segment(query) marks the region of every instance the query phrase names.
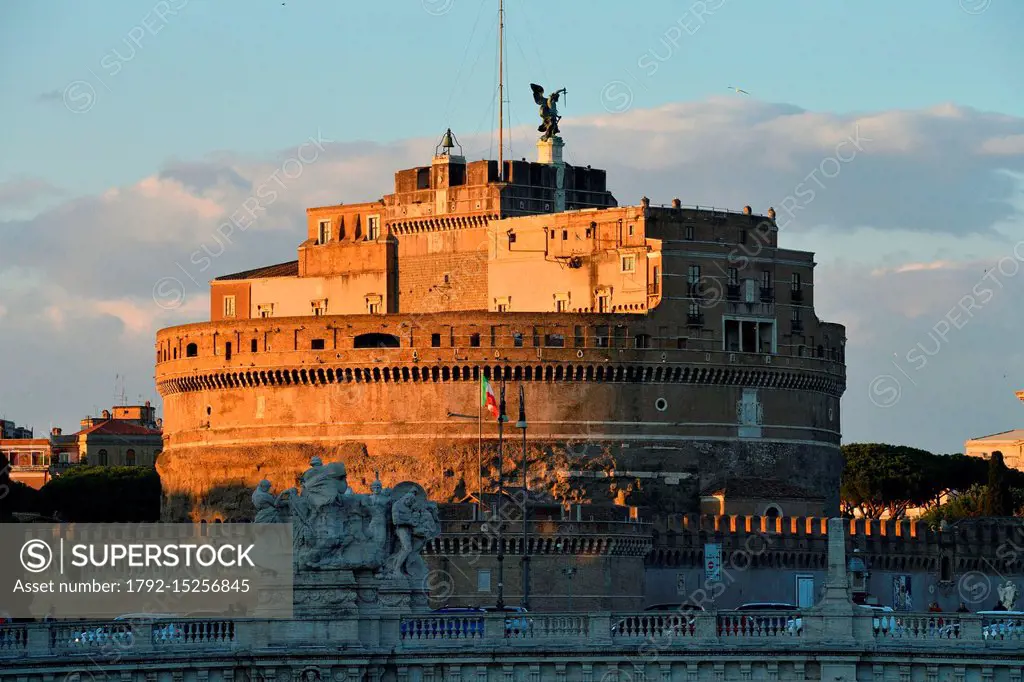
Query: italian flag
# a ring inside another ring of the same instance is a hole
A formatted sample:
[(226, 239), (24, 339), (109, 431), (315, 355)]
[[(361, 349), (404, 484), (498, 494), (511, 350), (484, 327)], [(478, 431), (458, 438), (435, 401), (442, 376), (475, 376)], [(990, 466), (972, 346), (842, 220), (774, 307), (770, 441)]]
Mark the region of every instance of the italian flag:
[(481, 406), (487, 410), (495, 420), (499, 418), (499, 409), (495, 394), (491, 385), (487, 378), (481, 375)]

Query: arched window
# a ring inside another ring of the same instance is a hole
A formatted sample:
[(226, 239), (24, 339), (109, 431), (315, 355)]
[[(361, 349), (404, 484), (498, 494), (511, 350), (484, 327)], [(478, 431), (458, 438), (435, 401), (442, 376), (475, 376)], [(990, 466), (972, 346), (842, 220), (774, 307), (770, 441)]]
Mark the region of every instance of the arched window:
[(763, 513), (763, 516), (771, 518), (780, 517), (783, 515), (781, 508), (777, 504), (772, 504), (767, 507)]
[(97, 454), (97, 464), (101, 466), (107, 466), (109, 463), (108, 457), (108, 453), (106, 449), (101, 449)]
[(128, 466), (136, 466), (136, 454), (134, 449), (128, 449), (125, 454), (125, 464)]
[(197, 344), (191, 343), (186, 346), (186, 357), (195, 357), (198, 355), (198, 351)]

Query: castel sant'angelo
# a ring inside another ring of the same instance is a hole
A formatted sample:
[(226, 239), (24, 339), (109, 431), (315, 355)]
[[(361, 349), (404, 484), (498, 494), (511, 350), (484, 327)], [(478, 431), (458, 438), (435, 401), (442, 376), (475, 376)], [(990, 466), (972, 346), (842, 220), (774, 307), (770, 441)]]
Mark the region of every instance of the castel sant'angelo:
[[(378, 472), (387, 485), (406, 479), (421, 481), (433, 499), (452, 502), (497, 486), (498, 424), (480, 413), (481, 376), (499, 390), (504, 378), (511, 421), (504, 425), (505, 484), (521, 486), (522, 431), (515, 428), (521, 384), (528, 421), (528, 483), (531, 491), (557, 501), (614, 503), (672, 512), (697, 511), (703, 496), (730, 488), (730, 480), (778, 482), (786, 494), (818, 501), (819, 513), (838, 512), (840, 400), (845, 388), (844, 326), (820, 321), (815, 314), (813, 253), (779, 249), (774, 214), (665, 205), (618, 205), (603, 170), (566, 164), (554, 110), (557, 96), (545, 98), (534, 90), (545, 121), (536, 161), (466, 160), (451, 133), (445, 134), (428, 165), (396, 172), (393, 192), (371, 202), (310, 208), (297, 259), (216, 278), (211, 284), (211, 320), (158, 331), (156, 381), (164, 402), (164, 448), (157, 465), (164, 485), (164, 520), (249, 518), (249, 495), (260, 479), (290, 480), (306, 469), (312, 456), (344, 460), (352, 485), (364, 488)], [(475, 471), (482, 441), (482, 477)]]

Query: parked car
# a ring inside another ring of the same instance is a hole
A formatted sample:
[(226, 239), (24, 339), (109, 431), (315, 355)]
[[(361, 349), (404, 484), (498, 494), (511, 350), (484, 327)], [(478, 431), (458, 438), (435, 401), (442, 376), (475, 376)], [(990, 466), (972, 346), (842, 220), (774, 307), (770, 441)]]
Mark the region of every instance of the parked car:
[[(525, 615), (519, 615), (515, 616), (507, 616), (505, 620), (505, 632), (506, 636), (518, 636), (525, 633), (532, 626), (533, 620)], [(500, 609), (495, 606), (485, 606), (479, 608), (486, 613), (494, 613), (527, 614), (528, 610), (521, 606), (505, 606)]]
[[(774, 615), (752, 616), (745, 617), (741, 624), (742, 633), (749, 633), (754, 630), (766, 630), (774, 628), (783, 629), (790, 635), (798, 635), (802, 633), (802, 619), (798, 613), (793, 616)], [(795, 604), (776, 602), (755, 602), (744, 604), (734, 610), (744, 612), (762, 611), (773, 612), (798, 612), (799, 608)]]
[(873, 615), (872, 626), (875, 634), (882, 633), (896, 633), (900, 631), (901, 627), (897, 619), (894, 615), (886, 615), (895, 613), (892, 607), (861, 604), (858, 607), (871, 611)]

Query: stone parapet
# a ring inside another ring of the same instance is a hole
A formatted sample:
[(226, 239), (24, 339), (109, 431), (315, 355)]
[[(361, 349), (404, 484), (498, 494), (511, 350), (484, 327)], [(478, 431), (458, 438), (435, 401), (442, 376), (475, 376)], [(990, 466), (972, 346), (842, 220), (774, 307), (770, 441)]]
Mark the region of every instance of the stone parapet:
[(677, 681), (776, 679), (931, 679), (1019, 680), (1024, 658), (1024, 634), (1012, 617), (994, 618), (977, 615), (900, 613), (876, 617), (869, 613), (823, 613), (811, 612), (752, 612), (535, 614), (524, 617), (482, 614), (403, 616), (324, 621), (190, 620), (137, 624), (86, 622), (0, 626), (0, 681), (5, 682), (93, 669), (111, 679), (139, 682), (192, 679), (226, 682), (239, 679), (328, 680), (363, 679), (428, 680), (501, 679), (521, 668), (534, 681), (645, 679)]

